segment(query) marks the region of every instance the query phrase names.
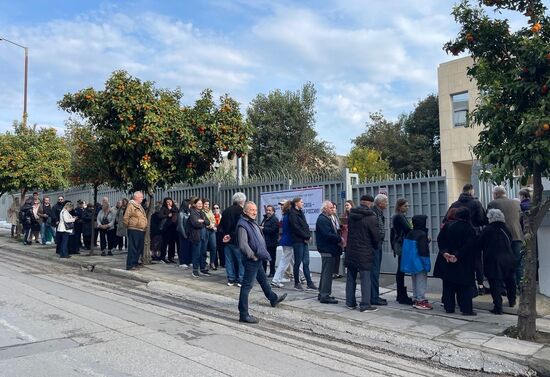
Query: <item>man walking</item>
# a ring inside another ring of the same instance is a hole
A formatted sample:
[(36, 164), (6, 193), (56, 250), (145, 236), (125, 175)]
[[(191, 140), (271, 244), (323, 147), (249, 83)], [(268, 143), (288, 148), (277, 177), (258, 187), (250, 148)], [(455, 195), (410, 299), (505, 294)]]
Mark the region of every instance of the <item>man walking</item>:
[(222, 241), (225, 245), (224, 249), (227, 279), (228, 279), (227, 285), (232, 286), (236, 284), (240, 287), (242, 283), (244, 274), (244, 268), (242, 260), (241, 252), (238, 247), (237, 232), (237, 224), (243, 212), (243, 207), (247, 198), (243, 192), (236, 192), (232, 198), (233, 204), (223, 211), (220, 224), (223, 234)]
[(374, 252), (374, 258), (371, 273), (371, 305), (387, 305), (387, 300), (379, 297), (379, 280), (382, 257), (382, 246), (385, 236), (385, 220), (384, 211), (388, 205), (388, 197), (383, 194), (378, 194), (374, 199), (374, 205), (372, 206), (372, 210), (376, 215), (378, 223), (379, 241), (378, 245), (376, 245)]
[(239, 321), (247, 323), (258, 323), (258, 319), (250, 315), (248, 309), (248, 297), (255, 279), (260, 284), (265, 296), (270, 302), (271, 306), (275, 307), (286, 298), (287, 294), (279, 296), (273, 292), (268, 281), (264, 270), (262, 266), (262, 261), (269, 261), (271, 258), (266, 246), (265, 240), (258, 225), (256, 224), (255, 219), (257, 215), (257, 205), (253, 202), (249, 201), (244, 205), (243, 214), (237, 223), (237, 232), (238, 246), (243, 255), (244, 273), (242, 286), (240, 291), (238, 308), (239, 310)]
[(123, 221), (128, 231), (128, 250), (126, 268), (128, 270), (135, 270), (139, 263), (139, 257), (143, 254), (144, 244), (144, 236), (147, 225), (147, 219), (145, 211), (141, 205), (144, 197), (142, 191), (137, 191), (133, 194), (133, 198), (129, 202), (123, 217)]
[(371, 305), (371, 271), (374, 259), (374, 252), (380, 241), (377, 217), (374, 212), (362, 203), (360, 207), (351, 209), (348, 219), (348, 239), (345, 256), (345, 265), (348, 269), (346, 285), (346, 306), (351, 309), (357, 307), (355, 294), (356, 290), (356, 282), (357, 276), (359, 273), (361, 285), (361, 301), (359, 307), (359, 311), (369, 311), (373, 312), (378, 309)]
[(322, 268), (319, 286), (319, 302), (326, 304), (336, 304), (339, 302), (331, 296), (333, 273), (337, 256), (341, 255), (342, 251), (341, 244), (343, 240), (339, 234), (337, 226), (333, 219), (332, 213), (334, 206), (331, 201), (323, 201), (322, 212), (317, 219), (316, 224), (316, 237), (317, 247), (322, 259)]

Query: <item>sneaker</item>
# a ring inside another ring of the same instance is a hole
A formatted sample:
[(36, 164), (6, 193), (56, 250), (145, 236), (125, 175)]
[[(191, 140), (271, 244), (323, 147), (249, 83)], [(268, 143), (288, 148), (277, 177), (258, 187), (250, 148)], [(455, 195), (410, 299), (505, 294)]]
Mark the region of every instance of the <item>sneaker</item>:
[(412, 304), (413, 308), (421, 310), (432, 310), (433, 308), (431, 304), (427, 301), (416, 301), (413, 305)]
[(195, 271), (192, 272), (192, 277), (195, 278), (199, 278), (199, 273)]
[(285, 285), (280, 282), (274, 280), (271, 282), (271, 286), (278, 288), (283, 288), (284, 286)]
[(379, 309), (378, 308), (371, 305), (372, 306), (364, 307), (360, 307), (359, 310), (361, 312), (366, 312), (364, 311), (371, 312), (375, 312)]
[(283, 283), (289, 283), (291, 280), (287, 278), (283, 278), (278, 282)]
[(309, 285), (308, 284), (306, 290), (309, 291), (316, 291), (319, 289), (313, 284)]
[(183, 269), (188, 269), (190, 266), (187, 264), (180, 264), (179, 267)]
[(302, 285), (303, 284), (297, 283), (299, 284), (295, 284), (294, 289), (298, 291), (304, 291), (304, 289)]
[(227, 286), (231, 286), (229, 287), (234, 286), (235, 283), (231, 282), (227, 282)]
[(210, 276), (211, 276), (210, 272), (207, 270), (201, 270), (200, 273), (201, 275)]
[(114, 255), (110, 249), (107, 254), (109, 256), (113, 256)]
[(237, 283), (237, 287), (240, 287), (238, 288), (242, 287), (242, 283)]
[(171, 263), (168, 261), (169, 260), (163, 259), (158, 260), (162, 263), (167, 264)]

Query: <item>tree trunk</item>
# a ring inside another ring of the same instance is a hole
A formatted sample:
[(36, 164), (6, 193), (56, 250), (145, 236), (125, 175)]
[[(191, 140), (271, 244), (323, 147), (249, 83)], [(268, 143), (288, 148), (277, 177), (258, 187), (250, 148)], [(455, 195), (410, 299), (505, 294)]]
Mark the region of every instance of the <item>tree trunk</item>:
[(518, 312), (518, 320), (517, 325), (519, 338), (523, 340), (534, 340), (536, 335), (536, 302), (537, 284), (536, 280), (537, 270), (537, 232), (550, 206), (550, 199), (542, 204), (542, 196), (543, 190), (541, 168), (535, 163), (533, 170), (533, 195), (531, 204), (531, 208), (524, 223), (525, 229), (525, 246), (523, 274), (520, 286), (520, 298)]
[(153, 192), (151, 191), (147, 191), (148, 199), (148, 205), (146, 214), (147, 216), (147, 227), (145, 231), (144, 244), (144, 249), (142, 257), (142, 262), (145, 264), (151, 264), (151, 247), (150, 249), (151, 241), (150, 234), (151, 218), (154, 211), (155, 206)]
[(92, 214), (92, 221), (91, 225), (92, 229), (89, 255), (93, 255), (93, 254), (95, 247), (96, 237), (97, 239), (96, 232), (97, 232), (96, 227), (97, 218), (96, 213), (96, 207), (98, 192), (98, 185), (94, 184), (93, 187), (93, 204), (94, 206)]

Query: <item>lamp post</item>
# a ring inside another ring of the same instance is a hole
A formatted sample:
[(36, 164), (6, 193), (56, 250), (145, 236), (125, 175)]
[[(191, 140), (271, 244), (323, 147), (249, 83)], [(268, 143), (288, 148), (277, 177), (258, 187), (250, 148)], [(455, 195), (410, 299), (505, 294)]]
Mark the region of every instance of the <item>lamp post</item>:
[(16, 46), (24, 49), (25, 53), (24, 62), (24, 97), (23, 120), (23, 127), (26, 127), (27, 123), (27, 94), (28, 72), (28, 47), (23, 46), (15, 42), (6, 39), (2, 37), (0, 37), (0, 41), (4, 41)]

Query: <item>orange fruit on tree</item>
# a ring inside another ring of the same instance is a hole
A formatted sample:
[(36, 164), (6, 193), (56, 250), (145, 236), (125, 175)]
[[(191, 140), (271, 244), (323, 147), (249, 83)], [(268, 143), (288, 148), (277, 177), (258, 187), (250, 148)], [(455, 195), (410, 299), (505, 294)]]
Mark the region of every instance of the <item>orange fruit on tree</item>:
[(536, 23), (531, 27), (531, 31), (534, 33), (538, 33), (541, 29), (542, 28), (541, 24), (537, 22), (538, 23)]
[(542, 128), (543, 128), (544, 131), (546, 131), (550, 130), (550, 124), (546, 123), (545, 123)]

